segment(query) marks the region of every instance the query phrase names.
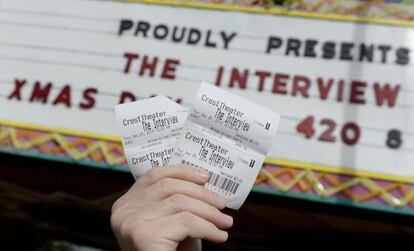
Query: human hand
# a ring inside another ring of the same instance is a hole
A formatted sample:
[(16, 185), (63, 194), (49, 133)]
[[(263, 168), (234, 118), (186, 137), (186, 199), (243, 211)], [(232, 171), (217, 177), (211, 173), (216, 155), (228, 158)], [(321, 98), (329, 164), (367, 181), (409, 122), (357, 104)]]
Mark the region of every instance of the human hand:
[(112, 207), (111, 225), (122, 251), (153, 251), (176, 250), (180, 243), (189, 238), (204, 239), (218, 243), (226, 242), (228, 236), (227, 232), (222, 230), (232, 227), (233, 218), (219, 211), (226, 206), (226, 201), (217, 194), (203, 187), (208, 177), (208, 172), (200, 168), (193, 167), (188, 165), (179, 164), (156, 168), (151, 170), (139, 178), (130, 189), (130, 190), (117, 200)]

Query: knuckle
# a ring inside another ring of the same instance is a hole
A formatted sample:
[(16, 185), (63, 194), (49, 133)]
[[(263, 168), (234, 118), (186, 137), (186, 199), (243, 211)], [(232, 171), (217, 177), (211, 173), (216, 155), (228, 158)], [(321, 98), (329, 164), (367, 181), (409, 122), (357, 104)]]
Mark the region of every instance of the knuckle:
[(215, 197), (213, 192), (210, 191), (204, 187), (200, 186), (200, 190), (199, 192), (201, 195), (201, 199), (205, 202), (214, 201)]
[(119, 222), (118, 228), (119, 229), (117, 229), (119, 233), (122, 237), (126, 239), (126, 238), (130, 238), (132, 235), (132, 231), (130, 231), (130, 223), (128, 221), (124, 221), (120, 223)]
[(196, 220), (196, 216), (189, 212), (185, 211), (184, 211), (179, 214), (179, 219), (183, 225), (188, 226), (189, 226), (194, 223), (197, 219)]
[(155, 168), (150, 170), (142, 176), (146, 182), (151, 183), (155, 182), (157, 180), (158, 176), (158, 170)]
[(119, 198), (117, 201), (115, 201), (111, 208), (111, 212), (110, 221), (112, 228), (116, 228), (120, 225), (119, 218), (121, 218), (122, 212), (121, 206), (121, 202)]
[(161, 180), (158, 185), (161, 187), (159, 188), (165, 192), (170, 193), (174, 193), (174, 189), (175, 189), (173, 185), (173, 179), (169, 178), (165, 178)]
[[(220, 209), (224, 208), (226, 204), (226, 202), (223, 197), (222, 197), (217, 193), (206, 189), (208, 192), (208, 197), (207, 199), (211, 202), (212, 202), (216, 205), (220, 207)], [(206, 193), (207, 195), (207, 192)]]
[(122, 196), (116, 200), (112, 205), (111, 210), (111, 214), (113, 215), (117, 213), (123, 202), (123, 197), (125, 196)]
[(145, 239), (148, 232), (148, 228), (143, 222), (135, 220), (129, 221), (131, 220), (125, 220), (119, 225), (119, 229), (118, 229), (120, 236), (124, 239), (128, 239), (134, 241), (140, 242), (143, 239)]
[(185, 204), (187, 200), (185, 195), (179, 194), (174, 194), (168, 198), (169, 207), (175, 212), (183, 211), (185, 207)]
[(110, 222), (111, 228), (115, 231), (119, 231), (120, 227), (120, 222), (119, 224), (118, 216), (116, 214), (112, 213), (110, 218)]
[(114, 215), (117, 211), (118, 207), (119, 209), (119, 204), (118, 200), (114, 202), (111, 208), (111, 217), (114, 216)]
[(215, 217), (219, 218), (222, 214), (222, 212), (220, 210), (213, 206), (211, 206), (210, 205), (209, 210), (212, 216), (213, 215)]

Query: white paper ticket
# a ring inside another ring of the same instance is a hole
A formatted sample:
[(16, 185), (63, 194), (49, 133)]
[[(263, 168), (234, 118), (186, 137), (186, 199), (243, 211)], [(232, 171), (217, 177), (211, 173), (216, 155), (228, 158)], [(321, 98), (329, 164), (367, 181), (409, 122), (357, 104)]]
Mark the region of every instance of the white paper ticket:
[(203, 82), (197, 94), (175, 147), (172, 163), (187, 163), (201, 167), (209, 171), (209, 176), (206, 187), (223, 195), (228, 201), (227, 208), (239, 209), (249, 194), (267, 153), (274, 139), (279, 123), (280, 115), (266, 108), (260, 106), (244, 98), (229, 93), (212, 85)]
[(152, 98), (115, 106), (115, 113), (120, 129), (123, 147), (128, 164), (135, 178), (140, 176), (152, 168), (167, 165), (169, 164), (173, 153), (173, 149), (181, 130), (188, 113), (188, 110), (175, 102), (164, 96), (157, 96)]

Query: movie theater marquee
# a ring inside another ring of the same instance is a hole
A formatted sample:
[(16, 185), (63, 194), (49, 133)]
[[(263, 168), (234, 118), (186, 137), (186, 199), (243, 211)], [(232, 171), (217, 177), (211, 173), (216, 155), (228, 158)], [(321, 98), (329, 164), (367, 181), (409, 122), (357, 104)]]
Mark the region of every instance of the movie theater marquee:
[(253, 100), (282, 114), (281, 129), (269, 155), (274, 159), (325, 166), (353, 169), (390, 175), (414, 177), (414, 105), (414, 82), (413, 59), (414, 29), (410, 27), (304, 18), (178, 7), (150, 4), (132, 4), (103, 1), (2, 0), (0, 6), (0, 121), (17, 121), (31, 125), (39, 125), (107, 135), (118, 135), (112, 107), (118, 103), (127, 102), (160, 94), (166, 95), (184, 105), (190, 105), (199, 82), (203, 80)]

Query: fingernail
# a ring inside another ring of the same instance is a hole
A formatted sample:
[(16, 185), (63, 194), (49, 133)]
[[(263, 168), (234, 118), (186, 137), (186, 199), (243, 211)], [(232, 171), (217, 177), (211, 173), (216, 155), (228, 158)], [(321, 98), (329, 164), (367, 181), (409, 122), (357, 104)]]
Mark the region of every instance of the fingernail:
[(233, 224), (233, 217), (229, 216), (230, 215), (223, 214), (225, 219), (225, 220), (229, 226), (232, 226)]
[(228, 233), (225, 231), (220, 230), (220, 235), (221, 235), (223, 240), (227, 240), (228, 238)]
[(203, 180), (206, 180), (208, 177), (208, 171), (205, 170), (200, 168), (196, 168), (195, 173), (196, 171), (196, 175), (199, 179)]

